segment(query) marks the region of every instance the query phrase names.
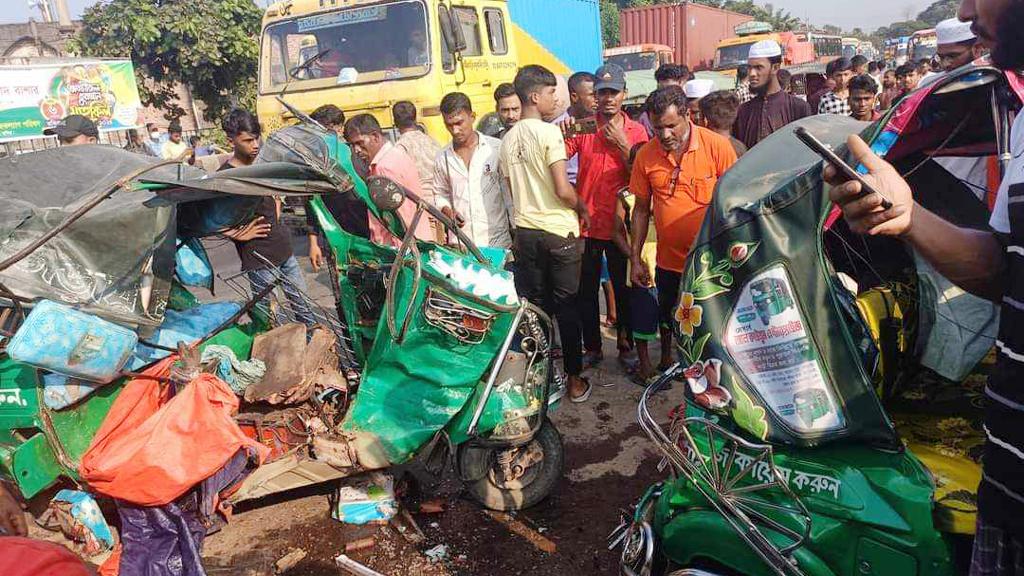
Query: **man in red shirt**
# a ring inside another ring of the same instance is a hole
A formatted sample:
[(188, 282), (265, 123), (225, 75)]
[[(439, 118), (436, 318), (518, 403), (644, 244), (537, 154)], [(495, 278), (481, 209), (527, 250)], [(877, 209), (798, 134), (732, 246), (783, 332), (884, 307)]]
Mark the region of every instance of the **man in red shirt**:
[(585, 352), (584, 366), (596, 365), (602, 360), (600, 324), (599, 289), (603, 255), (607, 259), (608, 269), (614, 289), (618, 316), (618, 345), (620, 356), (630, 351), (628, 295), (625, 279), (627, 256), (612, 242), (618, 191), (628, 185), (631, 149), (649, 140), (646, 129), (640, 124), (631, 120), (621, 109), (625, 94), (625, 72), (618, 65), (610, 64), (597, 69), (594, 88), (597, 94), (597, 132), (593, 134), (567, 134), (566, 142), (567, 156), (578, 154), (579, 166), (576, 191), (591, 215), (591, 226), (581, 234), (585, 239), (585, 248), (582, 260), (579, 294), (580, 315)]

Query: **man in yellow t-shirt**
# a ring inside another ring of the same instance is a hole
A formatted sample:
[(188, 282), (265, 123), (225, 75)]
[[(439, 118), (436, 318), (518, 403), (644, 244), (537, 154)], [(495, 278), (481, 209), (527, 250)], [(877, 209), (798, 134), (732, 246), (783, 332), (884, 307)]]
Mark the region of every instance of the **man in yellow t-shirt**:
[(576, 301), (579, 282), (582, 247), (580, 229), (589, 227), (589, 214), (569, 183), (566, 171), (566, 153), (561, 128), (546, 121), (554, 117), (557, 106), (556, 79), (553, 73), (539, 65), (524, 66), (517, 74), (514, 84), (522, 104), (522, 117), (503, 138), (499, 161), (502, 174), (508, 181), (513, 200), (515, 232), (514, 237), (515, 277), (518, 293), (557, 318), (563, 350), (563, 363), (567, 375), (570, 400), (575, 403), (587, 401), (592, 389), (590, 383), (581, 377), (582, 367), (581, 331)]

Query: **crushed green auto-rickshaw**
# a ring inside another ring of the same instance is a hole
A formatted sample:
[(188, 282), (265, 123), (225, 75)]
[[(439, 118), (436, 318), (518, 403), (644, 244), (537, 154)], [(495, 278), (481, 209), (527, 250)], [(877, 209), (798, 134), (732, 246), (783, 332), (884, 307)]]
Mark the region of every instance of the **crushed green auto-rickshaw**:
[[(968, 183), (963, 166), (986, 168), (1008, 160), (1009, 113), (1021, 110), (1021, 79), (981, 64), (962, 68), (909, 95), (872, 125), (836, 116), (813, 116), (787, 126), (752, 149), (721, 179), (684, 271), (674, 333), (681, 360), (644, 391), (638, 407), (639, 424), (661, 452), (670, 477), (651, 487), (610, 538), (611, 546), (622, 546), (621, 571), (629, 575), (949, 575), (964, 572), (975, 525), (986, 371), (991, 367), (998, 308), (955, 287), (896, 239), (854, 235), (829, 200), (820, 158), (796, 138), (793, 130), (802, 127), (844, 156), (847, 136), (858, 133), (907, 178), (919, 203), (957, 225), (985, 228), (988, 222), (987, 187)], [(682, 403), (665, 419), (649, 409), (648, 400), (674, 378), (686, 381)]]
[[(335, 135), (308, 119), (268, 137), (255, 164), (213, 174), (100, 145), (65, 147), (0, 160), (0, 321), (0, 471), (27, 501), (46, 502), (60, 487), (90, 488), (79, 474), (82, 459), (124, 388), (169, 355), (191, 360), (200, 371), (233, 378), (242, 408), (234, 418), (243, 433), (266, 448), (267, 457), (229, 497), (235, 502), (420, 459), (436, 472), (452, 462), (471, 495), (488, 508), (507, 510), (533, 506), (551, 491), (562, 472), (561, 437), (546, 416), (564, 389), (551, 361), (551, 319), (519, 296), (504, 265), (507, 251), (477, 247), (444, 215), (386, 178), (361, 179), (352, 166), (350, 150)], [(257, 203), (267, 196), (306, 197), (329, 257), (334, 303), (321, 307), (280, 273), (267, 288), (253, 294), (241, 274), (222, 278), (238, 297), (201, 304), (190, 287), (211, 288), (213, 277), (200, 240), (251, 220)], [(399, 248), (379, 245), (345, 231), (324, 207), (323, 196), (351, 194), (402, 242)], [(417, 219), (431, 217), (459, 241), (448, 247), (418, 240), (396, 213), (401, 203), (415, 203)], [(184, 389), (173, 370), (169, 378), (152, 377), (152, 386)], [(300, 324), (295, 297), (303, 302), (314, 321)], [(254, 378), (252, 360), (259, 356), (262, 368)]]

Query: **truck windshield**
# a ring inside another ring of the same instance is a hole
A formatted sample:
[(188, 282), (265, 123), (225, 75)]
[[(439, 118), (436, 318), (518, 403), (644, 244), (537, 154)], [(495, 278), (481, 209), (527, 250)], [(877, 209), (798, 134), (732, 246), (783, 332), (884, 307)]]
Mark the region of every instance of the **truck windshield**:
[(316, 54), (326, 51), (316, 63), (301, 72), (293, 81), (293, 86), (310, 88), (367, 83), (420, 76), (430, 71), (431, 55), (425, 6), (420, 0), (408, 0), (379, 5), (323, 12), (270, 25), (264, 31), (261, 46), (261, 88), (263, 92), (273, 91), (289, 81), (289, 71), (302, 64)]
[(937, 52), (937, 39), (934, 37), (927, 37), (915, 41), (911, 45), (912, 55), (912, 59), (917, 62), (923, 59), (932, 59)]
[(748, 43), (719, 47), (716, 54), (715, 63), (715, 69), (719, 70), (735, 68), (747, 62), (750, 47), (754, 42)]
[(609, 56), (605, 61), (605, 63), (615, 64), (621, 67), (624, 71), (655, 70), (658, 66), (657, 52), (642, 52), (641, 53), (623, 54)]

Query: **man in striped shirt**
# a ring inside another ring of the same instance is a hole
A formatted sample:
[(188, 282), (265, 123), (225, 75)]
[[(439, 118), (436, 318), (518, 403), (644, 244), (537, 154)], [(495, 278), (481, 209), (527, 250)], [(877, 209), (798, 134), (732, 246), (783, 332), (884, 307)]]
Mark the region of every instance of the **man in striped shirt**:
[[(857, 232), (895, 236), (907, 242), (944, 276), (966, 290), (1001, 304), (1001, 325), (997, 342), (998, 360), (986, 389), (987, 401), (984, 428), (987, 438), (983, 460), (982, 481), (978, 491), (978, 520), (970, 576), (1024, 575), (1024, 390), (1024, 204), (1024, 114), (1018, 115), (1012, 129), (1011, 146), (1013, 157), (1002, 181), (988, 231), (961, 228), (947, 222), (915, 203), (909, 186), (892, 166), (874, 155), (866, 144), (855, 135), (848, 141), (856, 163), (863, 163), (870, 172), (865, 178), (879, 193), (860, 198), (861, 186), (855, 182), (840, 183), (835, 171), (830, 169), (826, 175), (836, 185), (830, 190), (831, 199), (841, 206), (847, 223)], [(1024, 70), (1024, 2), (1017, 0), (961, 0), (958, 17), (972, 23), (972, 30), (992, 51), (992, 63), (1005, 70)], [(881, 195), (893, 201), (890, 210), (883, 209)]]

